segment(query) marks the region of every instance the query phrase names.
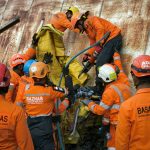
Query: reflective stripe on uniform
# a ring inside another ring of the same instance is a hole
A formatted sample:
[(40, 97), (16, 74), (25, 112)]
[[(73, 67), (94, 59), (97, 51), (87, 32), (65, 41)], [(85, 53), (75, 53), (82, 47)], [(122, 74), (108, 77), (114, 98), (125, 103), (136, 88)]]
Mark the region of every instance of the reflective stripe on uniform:
[(68, 106), (68, 104), (65, 99), (62, 103), (67, 109)]
[(112, 59), (116, 60), (120, 60), (120, 56), (116, 56)]
[(120, 99), (121, 104), (124, 100), (124, 98), (121, 92), (118, 88), (117, 86), (113, 85), (109, 86), (114, 89), (119, 96), (120, 98)]
[(93, 113), (94, 110), (94, 106), (95, 108), (96, 104), (93, 104), (90, 108), (90, 109)]
[(14, 88), (15, 87), (13, 83), (10, 83), (9, 88), (9, 90), (13, 90)]
[(100, 102), (100, 104), (99, 105), (105, 109), (109, 109), (111, 106), (104, 104), (106, 103)]
[(35, 96), (35, 97), (38, 96), (50, 96), (50, 94), (46, 93), (39, 93), (37, 94), (25, 94), (26, 97)]
[(34, 116), (30, 116), (28, 117), (35, 118), (40, 117), (49, 116), (53, 113), (51, 112), (48, 114), (42, 114)]
[(118, 104), (114, 104), (111, 108), (111, 109), (115, 109), (119, 110), (120, 109), (120, 105)]
[(122, 70), (120, 70), (120, 73), (125, 72)]

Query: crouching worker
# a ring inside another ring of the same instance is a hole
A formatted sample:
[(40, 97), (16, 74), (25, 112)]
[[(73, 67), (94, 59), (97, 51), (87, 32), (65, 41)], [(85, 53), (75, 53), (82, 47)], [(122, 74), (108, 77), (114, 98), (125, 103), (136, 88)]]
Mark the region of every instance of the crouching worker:
[(131, 92), (129, 87), (126, 85), (117, 80), (117, 75), (115, 71), (114, 66), (110, 64), (106, 64), (104, 65), (98, 69), (98, 76), (102, 82), (105, 88), (103, 94), (102, 93), (102, 98), (99, 104), (97, 104), (94, 102), (90, 100), (85, 100), (81, 101), (85, 104), (89, 106), (88, 107), (94, 114), (107, 116), (110, 121), (110, 137), (107, 142), (107, 144), (108, 150), (115, 150), (115, 132), (118, 119), (118, 114), (120, 106), (123, 101), (127, 99), (131, 96)]
[(10, 82), (10, 73), (7, 68), (4, 64), (0, 63), (0, 150), (18, 150), (16, 149), (23, 150), (34, 150), (34, 149), (31, 137), (25, 118), (23, 110), (19, 107), (14, 104), (6, 102), (4, 97), (8, 90)]
[[(30, 84), (27, 84), (25, 90), (24, 95), (24, 99), (21, 101), (17, 101), (16, 103), (21, 106), (21, 105), (25, 107), (26, 111), (28, 117), (27, 118), (28, 124), (31, 134), (35, 150), (53, 150), (55, 149), (53, 136), (52, 121), (52, 113), (54, 109), (55, 101), (56, 98), (62, 98), (65, 96), (65, 92), (62, 88), (56, 87), (47, 86), (46, 83), (46, 79), (49, 72), (48, 66), (42, 62), (37, 62), (33, 64), (32, 64), (29, 70), (29, 74), (31, 78), (32, 77), (34, 81), (34, 85)], [(69, 103), (70, 102), (65, 101)]]

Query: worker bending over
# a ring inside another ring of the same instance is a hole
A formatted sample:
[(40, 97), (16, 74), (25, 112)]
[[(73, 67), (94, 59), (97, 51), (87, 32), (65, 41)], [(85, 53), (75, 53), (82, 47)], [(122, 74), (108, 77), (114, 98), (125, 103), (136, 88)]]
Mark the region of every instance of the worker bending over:
[(83, 100), (82, 102), (87, 105), (88, 105), (88, 108), (95, 114), (99, 115), (103, 115), (107, 114), (107, 116), (110, 121), (110, 132), (111, 138), (109, 139), (108, 140), (107, 144), (108, 150), (115, 150), (115, 134), (116, 126), (118, 122), (118, 113), (122, 102), (127, 99), (131, 96), (131, 91), (129, 87), (130, 86), (125, 85), (125, 84), (118, 81), (117, 80), (117, 74), (116, 74), (114, 66), (110, 64), (106, 64), (98, 68), (98, 77), (102, 82), (105, 88), (104, 89), (100, 103), (98, 104), (90, 100)]

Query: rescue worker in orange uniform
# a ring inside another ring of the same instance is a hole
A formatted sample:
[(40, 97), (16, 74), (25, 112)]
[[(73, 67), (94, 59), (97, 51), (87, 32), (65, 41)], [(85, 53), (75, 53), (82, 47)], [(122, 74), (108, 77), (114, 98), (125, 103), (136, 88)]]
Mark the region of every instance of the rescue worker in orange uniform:
[(16, 149), (23, 150), (34, 150), (34, 149), (31, 137), (25, 118), (23, 110), (19, 107), (11, 103), (9, 103), (6, 101), (5, 100), (5, 95), (7, 92), (9, 87), (10, 81), (10, 73), (6, 66), (4, 64), (0, 63), (0, 150), (18, 150)]
[[(108, 21), (102, 18), (100, 18), (96, 16), (92, 16), (89, 11), (87, 11), (78, 19), (74, 27), (75, 29), (79, 29), (80, 31), (80, 33), (86, 33), (87, 37), (88, 36), (90, 43), (90, 45), (92, 45), (97, 42), (108, 32), (110, 32), (110, 33), (109, 37), (105, 40), (102, 41), (101, 44), (94, 47), (88, 50), (87, 53), (84, 54), (83, 58), (83, 62), (89, 62), (93, 65), (96, 58), (96, 72), (97, 76), (96, 81), (96, 90), (100, 91), (102, 87), (102, 85), (100, 86), (101, 83), (99, 82), (98, 75), (98, 67), (103, 65), (107, 63), (111, 63), (113, 55), (115, 51), (115, 50), (120, 51), (122, 46), (122, 42), (121, 29), (115, 25)], [(94, 60), (93, 58), (94, 56)]]
[[(51, 149), (51, 150), (55, 149), (54, 146), (54, 142), (52, 132), (53, 134), (52, 125), (52, 113), (54, 109), (55, 101), (56, 98), (62, 98), (66, 95), (65, 94), (63, 89), (58, 87), (51, 87), (46, 85), (46, 77), (49, 71), (48, 66), (42, 62), (37, 62), (31, 65), (29, 73), (30, 77), (32, 77), (34, 81), (34, 85), (27, 84), (25, 88), (24, 99), (20, 101), (16, 101), (17, 105), (24, 106), (28, 117), (27, 119), (33, 142), (35, 150), (46, 150)], [(64, 107), (68, 106), (69, 101), (66, 99), (63, 104), (65, 105)]]
[(21, 76), (23, 76), (24, 72), (23, 74), (23, 68), (25, 61), (24, 57), (22, 56), (24, 55), (18, 54), (14, 54), (11, 58), (9, 62), (10, 63), (11, 71), (10, 69), (11, 77), (10, 84), (8, 92), (5, 96), (5, 97), (8, 102), (13, 102), (13, 104), (16, 98), (16, 96), (18, 89), (18, 87)]
[(134, 59), (132, 64), (131, 67), (131, 73), (133, 80), (135, 86), (137, 90), (136, 94), (132, 97), (130, 98), (121, 105), (120, 111), (118, 117), (118, 123), (116, 133), (116, 150), (149, 150), (150, 148), (150, 127), (149, 129), (150, 123), (150, 55), (140, 55)]
[(34, 83), (33, 79), (29, 77), (29, 69), (32, 64), (38, 61), (32, 59), (27, 61), (26, 61), (23, 68), (24, 76), (22, 76), (19, 82), (18, 89), (16, 97), (16, 100), (14, 101), (20, 101), (20, 99), (23, 99), (24, 93), (25, 88), (27, 84), (34, 84)]
[(109, 139), (108, 140), (107, 144), (108, 150), (115, 150), (115, 133), (116, 127), (118, 120), (118, 114), (120, 106), (123, 101), (127, 99), (131, 96), (131, 92), (129, 87), (126, 85), (117, 81), (117, 75), (113, 66), (114, 65), (108, 64), (106, 64), (104, 65), (98, 69), (98, 76), (102, 81), (104, 85), (105, 88), (103, 94), (102, 93), (102, 98), (99, 104), (97, 104), (94, 102), (90, 100), (83, 100), (82, 102), (87, 105), (88, 105), (88, 107), (94, 114), (101, 115), (109, 114), (110, 126), (110, 132), (111, 138)]

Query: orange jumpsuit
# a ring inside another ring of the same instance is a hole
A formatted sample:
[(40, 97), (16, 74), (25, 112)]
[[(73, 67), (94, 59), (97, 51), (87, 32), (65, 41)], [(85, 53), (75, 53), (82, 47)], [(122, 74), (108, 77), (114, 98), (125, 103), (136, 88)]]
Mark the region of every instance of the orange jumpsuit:
[(131, 92), (129, 87), (128, 86), (118, 82), (119, 81), (115, 81), (106, 86), (106, 87), (102, 96), (102, 97), (101, 101), (99, 105), (94, 102), (90, 102), (88, 105), (89, 109), (94, 113), (100, 115), (109, 114), (110, 124), (110, 129), (111, 139), (108, 140), (107, 146), (110, 147), (115, 147), (115, 130), (118, 120), (118, 114), (120, 107), (121, 103), (125, 100), (129, 98), (131, 96)]
[(127, 76), (124, 72), (121, 61), (120, 56), (121, 55), (117, 52), (115, 52), (113, 56), (114, 63), (117, 67), (118, 65), (118, 67), (120, 71), (120, 73), (118, 75), (118, 80), (117, 78), (118, 82), (123, 83), (129, 86), (130, 86), (130, 84), (129, 80)]
[(17, 150), (19, 147), (19, 150), (34, 150), (32, 141), (30, 133), (28, 129), (24, 114), (23, 110), (19, 107), (13, 104), (6, 102), (2, 96), (0, 94), (0, 150)]
[(13, 104), (16, 98), (16, 96), (18, 89), (19, 82), (21, 77), (15, 72), (12, 70), (10, 70), (11, 77), (10, 82), (10, 84), (8, 92), (5, 96), (6, 101), (11, 102), (13, 102)]
[[(111, 33), (108, 39), (107, 38), (107, 42), (121, 33), (121, 31), (118, 27), (106, 20), (95, 16), (89, 16), (87, 20), (85, 22), (86, 30), (87, 36), (88, 36), (90, 41), (90, 45), (91, 45), (95, 43), (101, 39), (104, 35), (106, 32), (110, 31)], [(88, 53), (92, 55), (95, 50), (95, 47), (94, 47), (90, 49), (89, 48)], [(103, 43), (105, 41), (102, 41), (102, 45)]]
[(19, 82), (18, 90), (16, 98), (15, 102), (16, 101), (21, 101), (19, 100), (23, 99), (26, 85), (29, 84), (33, 84), (34, 83), (33, 79), (29, 77), (24, 75), (25, 76), (22, 76)]
[(116, 133), (116, 150), (149, 150), (150, 148), (150, 88), (142, 88), (144, 89), (139, 89), (134, 96), (130, 98), (125, 102), (122, 104), (120, 110), (118, 118), (118, 123)]

